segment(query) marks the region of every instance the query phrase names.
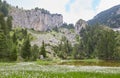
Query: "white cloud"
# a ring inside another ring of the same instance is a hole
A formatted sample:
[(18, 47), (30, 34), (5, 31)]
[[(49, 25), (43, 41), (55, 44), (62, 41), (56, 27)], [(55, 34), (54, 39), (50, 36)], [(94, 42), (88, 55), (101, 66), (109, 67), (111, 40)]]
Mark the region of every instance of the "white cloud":
[(92, 0), (76, 0), (75, 3), (74, 2), (71, 6), (71, 9), (69, 13), (65, 13), (65, 17), (64, 15), (66, 21), (72, 23), (70, 22), (75, 23), (77, 20), (82, 19), (87, 20), (91, 18), (95, 15), (95, 13), (92, 7)]
[(66, 4), (68, 4), (70, 0), (6, 0), (11, 4), (12, 4), (16, 6), (17, 5), (26, 9), (29, 9), (37, 7), (42, 8), (43, 8), (50, 11), (52, 13), (59, 13), (63, 15), (64, 19), (65, 22), (70, 23), (74, 23), (78, 20), (81, 19), (88, 20), (92, 18), (98, 13), (109, 8), (118, 4), (120, 4), (120, 0), (101, 0), (100, 4), (97, 7), (96, 11), (93, 9), (92, 4), (93, 0), (75, 0), (75, 2), (70, 5), (70, 10), (68, 13), (66, 10)]
[(116, 5), (120, 4), (120, 0), (101, 0), (100, 4), (97, 8), (97, 13), (98, 13), (105, 10), (110, 8)]
[(38, 6), (38, 7), (46, 9), (53, 13), (61, 13), (65, 12), (65, 7), (66, 3), (70, 0), (36, 0), (36, 6)]

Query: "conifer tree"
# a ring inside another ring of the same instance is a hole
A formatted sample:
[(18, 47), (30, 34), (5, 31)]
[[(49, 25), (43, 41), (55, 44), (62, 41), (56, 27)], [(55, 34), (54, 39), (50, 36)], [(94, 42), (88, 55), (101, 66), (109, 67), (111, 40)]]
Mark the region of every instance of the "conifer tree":
[(2, 30), (0, 30), (0, 58), (2, 58), (6, 57), (6, 40), (5, 42), (6, 39), (4, 34)]
[(41, 49), (40, 53), (41, 51), (41, 55), (43, 55), (43, 57), (46, 57), (46, 53), (44, 41), (43, 40), (42, 44), (40, 51)]
[(24, 60), (29, 60), (31, 55), (31, 47), (29, 38), (27, 38), (24, 42), (21, 50), (21, 54), (22, 58), (26, 59)]

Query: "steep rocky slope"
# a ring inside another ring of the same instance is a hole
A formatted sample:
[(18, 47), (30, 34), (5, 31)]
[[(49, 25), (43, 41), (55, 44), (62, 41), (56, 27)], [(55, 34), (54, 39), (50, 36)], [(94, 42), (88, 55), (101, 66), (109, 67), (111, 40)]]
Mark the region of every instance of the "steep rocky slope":
[(32, 46), (36, 44), (37, 45), (40, 47), (40, 45), (41, 47), (43, 40), (46, 45), (46, 49), (48, 53), (47, 54), (48, 56), (52, 58), (56, 56), (54, 56), (55, 54), (54, 50), (53, 52), (53, 47), (51, 46), (58, 46), (61, 42), (62, 38), (64, 37), (73, 45), (79, 42), (76, 41), (76, 36), (77, 36), (74, 30), (74, 29), (60, 28), (59, 27), (58, 31), (53, 30), (51, 31), (43, 32), (39, 32), (32, 30), (28, 30), (28, 34), (29, 32), (33, 37), (34, 38), (31, 42), (31, 44)]
[(54, 45), (58, 45), (61, 41), (62, 37), (66, 37), (67, 39), (68, 40), (73, 44), (77, 43), (76, 42), (76, 34), (74, 30), (75, 29), (68, 30), (70, 29), (63, 28), (59, 28), (59, 30), (57, 32), (53, 30), (48, 32), (37, 32), (32, 30), (28, 30), (28, 32), (32, 34), (32, 35), (35, 39), (31, 42), (32, 45), (37, 44), (39, 46), (41, 46), (42, 41), (44, 41), (46, 45), (47, 44)]
[(116, 5), (118, 6), (115, 6), (98, 14), (92, 19), (88, 21), (89, 25), (92, 25), (97, 23), (106, 25), (112, 28), (116, 28), (120, 27), (120, 5)]
[(63, 23), (63, 16), (60, 14), (52, 14), (48, 11), (43, 9), (35, 8), (37, 9), (28, 10), (20, 9), (15, 7), (11, 7), (9, 11), (9, 15), (13, 17), (13, 22), (12, 20), (13, 26), (14, 27), (19, 27), (17, 26), (24, 28), (33, 29), (37, 31), (45, 31), (51, 29), (55, 27), (58, 27), (62, 25)]
[(88, 25), (86, 21), (81, 19), (77, 21), (75, 25), (75, 32), (78, 34), (80, 34), (81, 29), (87, 28), (85, 27)]

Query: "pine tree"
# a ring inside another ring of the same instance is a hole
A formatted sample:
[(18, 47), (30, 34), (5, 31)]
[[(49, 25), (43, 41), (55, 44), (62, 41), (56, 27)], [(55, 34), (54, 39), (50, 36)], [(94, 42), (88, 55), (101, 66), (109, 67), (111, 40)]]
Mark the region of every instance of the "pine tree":
[(46, 57), (46, 53), (44, 41), (43, 40), (42, 44), (40, 51), (41, 49), (40, 53), (41, 51), (41, 55), (43, 55), (44, 59)]
[(17, 59), (17, 48), (15, 44), (13, 47), (12, 45), (12, 49), (10, 53), (10, 60), (12, 61), (16, 61)]
[(24, 42), (21, 50), (21, 54), (22, 58), (26, 59), (24, 60), (29, 60), (31, 55), (31, 47), (29, 38), (27, 38)]
[(2, 58), (7, 57), (6, 52), (6, 47), (7, 45), (5, 40), (6, 40), (5, 36), (2, 30), (0, 30), (0, 58)]
[(0, 29), (4, 32), (5, 36), (7, 33), (7, 28), (6, 23), (4, 19), (4, 15), (1, 13), (0, 14), (0, 27), (1, 25)]
[(14, 44), (15, 43), (16, 45), (17, 41), (16, 32), (15, 34), (14, 32), (12, 39)]
[(12, 29), (12, 17), (10, 16), (8, 16), (7, 21), (8, 31), (11, 31)]
[(33, 58), (30, 58), (34, 61), (38, 59), (37, 58), (39, 57), (39, 47), (37, 45), (33, 45), (35, 46), (32, 46), (31, 57)]
[(0, 10), (4, 15), (5, 16), (9, 15), (8, 14), (8, 5), (6, 1), (4, 0), (0, 8)]

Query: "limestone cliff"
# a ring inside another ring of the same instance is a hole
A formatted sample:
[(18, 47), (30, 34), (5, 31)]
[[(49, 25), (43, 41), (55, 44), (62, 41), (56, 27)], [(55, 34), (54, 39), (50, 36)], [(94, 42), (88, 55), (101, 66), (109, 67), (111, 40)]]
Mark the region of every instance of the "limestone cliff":
[(75, 25), (75, 30), (77, 34), (79, 34), (82, 28), (86, 28), (87, 24), (88, 26), (87, 22), (81, 19), (77, 21)]
[(49, 11), (42, 9), (37, 9), (39, 8), (30, 10), (25, 10), (13, 7), (11, 7), (9, 12), (9, 16), (10, 14), (13, 18), (13, 22), (12, 20), (13, 26), (14, 28), (19, 26), (23, 28), (33, 29), (37, 31), (45, 31), (49, 29), (51, 29), (57, 26), (58, 27), (62, 25), (63, 23), (63, 16), (60, 14), (53, 14), (49, 13)]

